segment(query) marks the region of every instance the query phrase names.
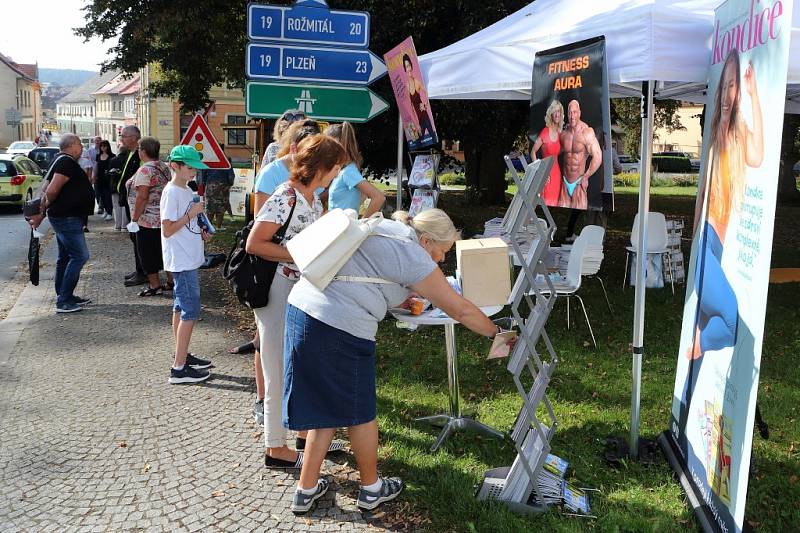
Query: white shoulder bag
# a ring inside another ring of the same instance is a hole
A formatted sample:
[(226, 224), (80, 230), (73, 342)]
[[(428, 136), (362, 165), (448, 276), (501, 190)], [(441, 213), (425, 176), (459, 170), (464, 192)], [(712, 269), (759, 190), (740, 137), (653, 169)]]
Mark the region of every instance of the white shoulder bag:
[(302, 275), (321, 291), (333, 280), (366, 282), (377, 283), (392, 283), (378, 278), (358, 278), (336, 275), (368, 236), (372, 234), (383, 219), (382, 213), (376, 213), (367, 219), (358, 220), (354, 211), (337, 208), (330, 211), (317, 220), (287, 242), (287, 248)]

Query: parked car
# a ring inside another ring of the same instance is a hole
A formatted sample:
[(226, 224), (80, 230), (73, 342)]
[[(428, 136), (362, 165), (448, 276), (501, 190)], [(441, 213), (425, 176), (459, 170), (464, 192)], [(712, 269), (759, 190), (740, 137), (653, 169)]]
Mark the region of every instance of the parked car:
[(26, 201), (30, 201), (41, 185), (43, 174), (37, 164), (25, 156), (17, 154), (0, 154), (0, 204), (9, 204), (22, 205)]
[(620, 164), (621, 164), (623, 173), (640, 173), (640, 165), (638, 161), (634, 158), (630, 156), (622, 154), (618, 156)]
[(30, 151), (36, 147), (36, 143), (29, 141), (17, 141), (10, 144), (6, 152), (6, 153), (11, 154), (16, 154), (27, 155)]
[(663, 151), (652, 155), (657, 156), (677, 157), (689, 159), (690, 161), (692, 171), (699, 172), (700, 168), (701, 162), (699, 155), (693, 152), (675, 151)]
[(54, 161), (57, 155), (61, 150), (57, 147), (37, 147), (28, 154), (28, 158), (34, 161), (39, 167), (43, 173), (47, 172)]

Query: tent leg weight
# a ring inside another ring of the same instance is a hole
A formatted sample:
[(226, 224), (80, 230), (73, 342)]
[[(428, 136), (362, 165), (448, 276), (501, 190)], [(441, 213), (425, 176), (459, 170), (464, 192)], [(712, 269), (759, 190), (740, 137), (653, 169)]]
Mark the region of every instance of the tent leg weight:
[(630, 446), (628, 440), (622, 437), (608, 437), (606, 440), (606, 445), (604, 453), (604, 459), (612, 466), (617, 467), (621, 466), (625, 461), (632, 460), (647, 466), (660, 462), (661, 457), (661, 453), (656, 441), (653, 440), (638, 438), (638, 458), (632, 458), (630, 452)]

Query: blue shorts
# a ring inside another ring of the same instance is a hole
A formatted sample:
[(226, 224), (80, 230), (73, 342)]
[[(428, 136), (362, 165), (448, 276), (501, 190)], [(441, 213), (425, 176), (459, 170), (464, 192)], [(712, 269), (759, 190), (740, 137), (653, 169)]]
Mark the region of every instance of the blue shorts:
[(174, 281), (174, 299), (173, 312), (181, 312), (180, 318), (184, 321), (198, 321), (201, 308), (200, 299), (199, 269), (189, 271), (177, 272), (172, 273)]

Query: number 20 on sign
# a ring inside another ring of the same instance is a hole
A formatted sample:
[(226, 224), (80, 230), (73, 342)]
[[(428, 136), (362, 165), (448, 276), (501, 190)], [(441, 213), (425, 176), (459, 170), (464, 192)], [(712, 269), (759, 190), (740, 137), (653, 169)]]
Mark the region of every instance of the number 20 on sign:
[(292, 6), (279, 6), (250, 4), (248, 8), (248, 37), (252, 40), (278, 40), (288, 43), (320, 44), (364, 48), (368, 47), (370, 32), (370, 16), (367, 12), (330, 10), (324, 7)]

